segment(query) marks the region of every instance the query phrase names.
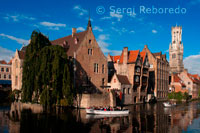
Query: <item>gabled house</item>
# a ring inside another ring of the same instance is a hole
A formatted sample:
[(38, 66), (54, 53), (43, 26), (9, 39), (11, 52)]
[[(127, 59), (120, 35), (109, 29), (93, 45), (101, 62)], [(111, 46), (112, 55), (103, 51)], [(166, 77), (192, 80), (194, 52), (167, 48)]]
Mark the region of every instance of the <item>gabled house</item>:
[(177, 75), (179, 74), (172, 74), (171, 77), (171, 81), (169, 89), (170, 92), (180, 92), (184, 93), (187, 92), (188, 94), (188, 89), (187, 91), (185, 83), (180, 79), (181, 78)]
[(77, 30), (74, 28), (72, 28), (72, 34), (62, 38), (57, 39), (50, 42), (54, 45), (59, 45), (65, 48), (68, 58), (73, 62), (74, 80), (74, 86), (77, 88), (82, 89), (82, 93), (91, 93), (104, 92), (107, 84), (108, 79), (107, 64), (107, 60), (97, 42), (92, 30), (91, 22), (89, 19), (87, 28), (85, 31), (77, 33)]
[(146, 44), (143, 50), (144, 51), (147, 53), (148, 53), (148, 58), (150, 66), (149, 71), (148, 94), (153, 94), (157, 99), (158, 100), (166, 100), (168, 95), (169, 81), (169, 68), (170, 70), (169, 64), (166, 57), (166, 54), (162, 54), (162, 52), (154, 53), (151, 52), (147, 46)]
[(131, 94), (132, 93), (131, 90), (131, 85), (127, 77), (128, 76), (120, 75), (119, 75), (115, 73), (112, 77), (110, 84), (111, 85), (110, 89), (115, 91), (117, 95), (116, 94), (117, 98), (120, 98), (120, 94), (121, 96), (121, 101), (122, 99), (124, 104), (129, 104), (133, 101), (130, 100), (132, 99)]
[(193, 98), (198, 98), (198, 94), (200, 89), (200, 80), (198, 80), (198, 77), (196, 78), (197, 77), (189, 73), (188, 72), (186, 68), (184, 71), (179, 74), (179, 76), (186, 86), (186, 88), (188, 91), (189, 95)]
[(25, 48), (23, 48), (19, 51), (20, 50), (16, 50), (15, 55), (12, 59), (12, 77), (11, 75), (12, 79), (12, 91), (15, 90), (21, 90), (22, 86), (22, 77), (23, 67), (23, 63), (25, 56)]
[[(115, 71), (117, 75), (122, 75), (127, 77), (131, 85), (131, 91), (130, 89), (131, 99), (129, 100), (129, 104), (140, 103), (141, 103), (144, 101), (146, 101), (146, 97), (148, 82), (148, 77), (149, 75), (148, 70), (149, 66), (148, 62), (147, 53), (145, 52), (142, 53), (142, 57), (139, 50), (130, 50), (129, 52), (127, 47), (125, 47), (122, 52), (121, 55), (114, 56), (108, 55), (107, 60), (108, 60), (108, 64), (112, 64), (113, 68), (111, 67), (110, 66), (108, 71), (111, 72), (108, 74), (113, 74)], [(109, 77), (112, 77), (114, 75), (109, 75)], [(108, 85), (112, 86), (112, 83)], [(112, 72), (110, 69), (110, 68), (112, 68)], [(114, 71), (113, 69), (114, 67)]]

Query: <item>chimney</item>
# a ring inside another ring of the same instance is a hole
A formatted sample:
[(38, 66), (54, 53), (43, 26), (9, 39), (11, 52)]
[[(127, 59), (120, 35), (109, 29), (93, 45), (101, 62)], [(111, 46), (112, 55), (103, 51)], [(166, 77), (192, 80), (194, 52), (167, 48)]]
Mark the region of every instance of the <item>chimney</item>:
[(124, 47), (123, 52), (123, 63), (126, 64), (128, 63), (128, 47)]
[(72, 37), (74, 37), (74, 35), (76, 32), (76, 28), (72, 28)]

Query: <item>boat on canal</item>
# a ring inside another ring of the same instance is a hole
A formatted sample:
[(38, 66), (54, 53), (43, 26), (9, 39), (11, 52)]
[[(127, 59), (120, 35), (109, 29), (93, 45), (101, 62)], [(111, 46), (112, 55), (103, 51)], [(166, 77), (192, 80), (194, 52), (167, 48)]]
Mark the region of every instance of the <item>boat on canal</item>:
[(120, 110), (106, 110), (96, 109), (92, 109), (88, 108), (90, 109), (86, 109), (86, 113), (88, 114), (103, 115), (124, 115), (129, 114), (129, 110), (128, 109)]
[(176, 103), (173, 103), (165, 102), (163, 103), (164, 107), (172, 107), (176, 106)]

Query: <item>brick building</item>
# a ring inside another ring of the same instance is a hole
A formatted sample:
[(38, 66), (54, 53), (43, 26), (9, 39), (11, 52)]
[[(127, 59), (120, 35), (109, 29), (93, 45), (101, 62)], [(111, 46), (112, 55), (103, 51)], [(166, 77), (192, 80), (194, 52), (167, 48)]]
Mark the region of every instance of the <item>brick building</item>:
[(22, 77), (23, 67), (23, 63), (25, 55), (25, 47), (24, 47), (20, 50), (16, 50), (14, 57), (12, 59), (12, 77), (11, 75), (12, 81), (12, 91), (15, 90), (21, 90), (22, 88)]
[[(125, 47), (122, 52), (121, 55), (113, 56), (108, 55), (109, 73), (109, 77), (112, 77), (115, 72), (118, 75), (122, 75), (130, 82), (131, 86), (131, 88), (122, 88), (121, 91), (124, 94), (130, 94), (131, 96), (129, 100), (130, 101), (126, 104), (141, 103), (146, 100), (148, 83), (149, 72), (148, 74), (149, 64), (148, 58), (146, 52), (141, 52), (138, 50), (132, 51), (128, 51), (128, 49), (129, 48)], [(113, 82), (112, 82), (109, 84), (111, 87), (110, 89), (114, 89), (113, 86)], [(120, 88), (120, 86), (117, 87)], [(125, 99), (127, 99), (126, 96)], [(126, 89), (128, 90), (123, 90)]]
[(169, 89), (169, 92), (180, 92), (184, 93), (187, 92), (188, 94), (188, 89), (187, 91), (186, 86), (184, 83), (180, 78), (178, 75), (179, 74), (172, 74), (171, 77), (171, 81)]
[(85, 31), (77, 33), (75, 28), (72, 28), (72, 34), (68, 36), (51, 41), (52, 45), (59, 45), (65, 48), (69, 59), (74, 62), (74, 76), (75, 82), (74, 84), (76, 88), (81, 88), (86, 93), (91, 93), (102, 92), (104, 91), (107, 84), (108, 77), (107, 68), (107, 60), (97, 42), (94, 35), (92, 29), (91, 22), (89, 19), (88, 23), (87, 28)]
[(11, 66), (12, 62), (10, 61), (8, 64), (6, 61), (2, 60), (0, 62), (0, 88), (8, 88), (6, 87), (11, 88), (11, 71), (12, 73)]
[(179, 76), (186, 86), (186, 88), (188, 91), (189, 95), (193, 98), (198, 98), (198, 94), (200, 89), (200, 80), (196, 76), (189, 73), (188, 72), (185, 68), (184, 71), (179, 74)]
[(152, 53), (148, 48), (146, 44), (143, 50), (144, 51), (148, 54), (148, 58), (150, 66), (149, 71), (149, 77), (148, 94), (154, 94), (155, 97), (159, 100), (163, 100), (167, 99), (168, 90), (169, 84), (169, 69), (170, 71), (168, 60), (167, 62), (166, 54), (162, 54), (161, 52), (157, 53)]

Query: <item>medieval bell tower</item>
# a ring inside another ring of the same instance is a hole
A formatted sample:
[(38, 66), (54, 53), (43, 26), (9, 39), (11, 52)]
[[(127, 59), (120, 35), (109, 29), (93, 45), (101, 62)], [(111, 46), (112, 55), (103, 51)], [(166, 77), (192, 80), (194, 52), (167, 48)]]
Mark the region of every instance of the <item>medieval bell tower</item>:
[(182, 34), (182, 27), (178, 26), (174, 27), (172, 27), (171, 32), (172, 38), (172, 42), (170, 43), (169, 50), (169, 54), (170, 58), (169, 56), (170, 62), (169, 60), (170, 68), (171, 72), (174, 73), (179, 73), (183, 71), (184, 70), (183, 59), (183, 51)]

